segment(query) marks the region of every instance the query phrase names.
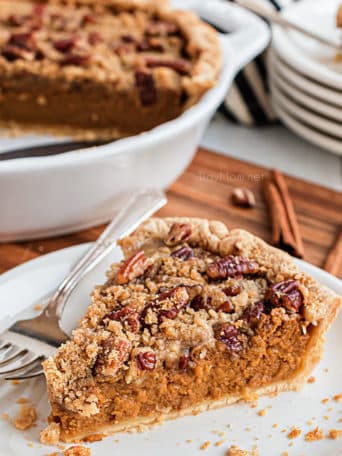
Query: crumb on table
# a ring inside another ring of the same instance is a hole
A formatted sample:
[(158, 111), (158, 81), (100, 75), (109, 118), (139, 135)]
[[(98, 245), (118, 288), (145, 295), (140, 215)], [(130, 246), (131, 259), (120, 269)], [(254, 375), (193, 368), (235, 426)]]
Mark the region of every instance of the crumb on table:
[(63, 456), (90, 456), (91, 452), (92, 451), (88, 448), (83, 446), (76, 445), (78, 446), (73, 446), (65, 450), (63, 454), (65, 455)]
[(338, 402), (340, 401), (342, 397), (342, 393), (340, 393), (338, 394), (334, 396), (333, 395), (333, 400), (337, 402)]
[(332, 430), (329, 430), (328, 434), (328, 438), (332, 439), (336, 439), (342, 436), (342, 430), (334, 429), (330, 429)]
[(259, 411), (258, 414), (260, 416), (265, 416), (266, 415), (266, 411), (267, 410), (263, 409)]
[(37, 418), (37, 414), (35, 409), (33, 406), (27, 405), (22, 404), (20, 408), (17, 416), (12, 421), (13, 426), (17, 429), (20, 430), (26, 430), (32, 427), (35, 422)]
[(309, 383), (310, 384), (315, 382), (316, 380), (314, 376), (312, 376), (307, 379), (307, 383)]
[(317, 427), (315, 429), (305, 434), (305, 440), (309, 442), (321, 440), (324, 438), (323, 431)]
[(225, 456), (259, 456), (259, 453), (256, 445), (254, 446), (253, 447), (251, 451), (248, 451), (240, 449), (238, 446), (234, 445), (232, 445), (227, 451)]
[(298, 437), (301, 433), (302, 431), (299, 429), (295, 427), (294, 426), (290, 432), (289, 432), (287, 436), (289, 439), (293, 439)]
[(201, 450), (206, 450), (209, 446), (211, 442), (209, 441), (205, 441), (200, 447)]

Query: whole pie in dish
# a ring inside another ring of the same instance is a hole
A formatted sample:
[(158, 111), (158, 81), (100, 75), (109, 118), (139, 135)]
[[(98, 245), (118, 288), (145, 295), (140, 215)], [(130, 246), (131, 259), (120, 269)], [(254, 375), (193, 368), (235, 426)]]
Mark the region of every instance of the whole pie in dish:
[(186, 218), (149, 219), (131, 236), (120, 241), (126, 260), (112, 266), (105, 284), (95, 288), (90, 307), (69, 341), (61, 346), (56, 356), (45, 361), (44, 365), (51, 408), (50, 425), (62, 441), (91, 440), (107, 434), (140, 428), (160, 421), (226, 405), (261, 394), (299, 389), (314, 366), (320, 359), (324, 337), (341, 304), (340, 298), (299, 270), (292, 258), (245, 231), (237, 229), (230, 231), (220, 222)]
[(167, 6), (167, 2), (158, 0), (105, 0), (97, 2), (84, 0), (67, 2), (57, 1), (44, 4), (26, 1), (0, 0), (0, 123), (18, 132), (31, 129), (58, 134), (66, 134), (85, 139), (103, 139), (129, 136), (145, 131), (176, 117), (199, 100), (206, 91), (215, 85), (222, 65), (221, 50), (217, 32), (191, 12), (173, 10)]

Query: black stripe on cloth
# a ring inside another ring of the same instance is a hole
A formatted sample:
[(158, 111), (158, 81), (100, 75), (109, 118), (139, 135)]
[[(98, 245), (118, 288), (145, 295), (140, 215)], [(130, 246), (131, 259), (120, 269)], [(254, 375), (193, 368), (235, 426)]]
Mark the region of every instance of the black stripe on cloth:
[(257, 98), (252, 89), (242, 69), (235, 78), (235, 82), (243, 99), (245, 103), (247, 108), (251, 114), (254, 119), (256, 125), (264, 125), (268, 123), (268, 117), (259, 103)]
[(281, 9), (280, 5), (278, 4), (276, 0), (268, 0), (274, 7), (277, 11), (280, 11)]
[(261, 77), (263, 83), (263, 87), (266, 92), (268, 91), (268, 77), (266, 68), (264, 60), (264, 52), (256, 57), (254, 61), (257, 67), (259, 73)]
[(240, 122), (235, 115), (230, 109), (229, 110), (223, 101), (218, 110), (220, 112), (227, 118), (232, 122), (236, 124)]

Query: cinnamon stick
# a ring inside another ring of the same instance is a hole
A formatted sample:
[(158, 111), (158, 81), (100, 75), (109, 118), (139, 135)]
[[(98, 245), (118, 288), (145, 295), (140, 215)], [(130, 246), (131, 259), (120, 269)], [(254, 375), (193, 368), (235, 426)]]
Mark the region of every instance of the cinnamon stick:
[(296, 257), (302, 258), (304, 255), (304, 247), (299, 228), (294, 208), (287, 186), (284, 178), (280, 171), (276, 169), (271, 170), (271, 176), (275, 183), (280, 193), (287, 215), (289, 224), (294, 238), (295, 244), (295, 249), (297, 253)]
[(265, 197), (269, 207), (270, 215), (272, 226), (272, 244), (278, 247), (297, 257), (302, 258), (304, 255), (304, 249), (302, 240), (300, 235), (299, 228), (291, 198), (288, 191), (286, 183), (281, 173), (277, 170), (271, 170), (270, 179), (265, 181), (264, 186)]
[(332, 274), (337, 276), (342, 273), (342, 229), (340, 229), (339, 233), (336, 238), (327, 257), (323, 269)]

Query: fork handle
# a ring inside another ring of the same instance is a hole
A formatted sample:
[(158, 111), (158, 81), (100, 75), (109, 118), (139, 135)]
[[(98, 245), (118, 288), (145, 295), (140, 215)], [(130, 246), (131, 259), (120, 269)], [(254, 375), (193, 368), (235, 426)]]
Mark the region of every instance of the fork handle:
[(85, 254), (77, 263), (55, 292), (44, 312), (49, 318), (60, 318), (66, 303), (70, 295), (81, 279), (97, 265), (109, 252), (114, 246), (116, 241), (122, 237), (126, 236), (133, 231), (145, 220), (166, 204), (167, 200), (164, 192), (158, 189), (146, 189), (133, 194), (126, 205), (113, 219), (96, 241)]

